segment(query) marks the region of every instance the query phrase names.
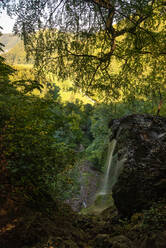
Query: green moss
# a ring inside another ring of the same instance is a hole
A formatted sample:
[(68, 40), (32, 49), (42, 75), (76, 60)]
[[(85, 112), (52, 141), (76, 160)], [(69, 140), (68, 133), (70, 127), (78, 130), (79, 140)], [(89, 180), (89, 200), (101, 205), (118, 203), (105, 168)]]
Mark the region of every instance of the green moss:
[(86, 215), (88, 214), (92, 215), (90, 214), (97, 214), (97, 215), (101, 213), (104, 210), (110, 207), (114, 207), (114, 202), (111, 194), (107, 194), (103, 195), (102, 194), (98, 194), (95, 201), (94, 200), (94, 204), (87, 208), (83, 208), (80, 212), (80, 214)]

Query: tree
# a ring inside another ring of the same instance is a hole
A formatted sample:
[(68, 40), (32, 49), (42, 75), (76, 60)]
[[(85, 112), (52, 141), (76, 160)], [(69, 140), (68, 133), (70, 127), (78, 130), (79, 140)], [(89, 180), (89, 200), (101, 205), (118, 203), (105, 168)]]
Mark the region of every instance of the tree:
[[(46, 96), (40, 97), (33, 94), (34, 89), (41, 90), (42, 85), (35, 81), (32, 69), (30, 76), (24, 70), (23, 79), (17, 74), (15, 70), (5, 63), (5, 59), (0, 56), (0, 147), (1, 152), (0, 157), (0, 208), (3, 208), (8, 200), (12, 200), (17, 204), (27, 203), (38, 208), (44, 208), (46, 203), (54, 199), (67, 197), (72, 194), (74, 190), (77, 190), (77, 185), (74, 180), (76, 180), (76, 170), (75, 163), (77, 156), (76, 148), (77, 146), (76, 141), (81, 139), (83, 135), (78, 124), (76, 128), (77, 120), (80, 116), (73, 118), (67, 112), (67, 107), (62, 103), (58, 94), (58, 87), (51, 88)], [(0, 50), (3, 51), (1, 43)]]
[(166, 0), (160, 0), (79, 0), (45, 0), (31, 1), (20, 0), (18, 4), (9, 6), (11, 11), (17, 15), (17, 21), (14, 28), (15, 32), (22, 35), (27, 50), (29, 54), (33, 54), (35, 59), (35, 65), (43, 76), (48, 71), (57, 74), (60, 79), (64, 79), (68, 78), (72, 79), (76, 86), (82, 89), (86, 94), (95, 99), (115, 100), (125, 98), (129, 98), (153, 95), (160, 90), (162, 92), (165, 83), (166, 45), (165, 38), (166, 40)]

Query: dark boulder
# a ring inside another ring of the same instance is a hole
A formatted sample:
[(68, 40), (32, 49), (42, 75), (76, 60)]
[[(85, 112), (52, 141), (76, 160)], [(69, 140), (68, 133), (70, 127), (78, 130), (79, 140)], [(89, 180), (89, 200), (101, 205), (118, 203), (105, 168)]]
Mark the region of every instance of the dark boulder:
[(131, 216), (134, 212), (139, 212), (150, 207), (152, 203), (166, 197), (166, 118), (147, 115), (130, 115), (115, 121), (115, 127), (112, 123), (113, 137), (114, 135), (114, 130), (117, 134), (117, 128), (121, 128), (121, 132), (118, 139), (116, 150), (117, 156), (119, 160), (126, 154), (126, 160), (123, 167), (123, 170), (120, 175), (117, 182), (113, 188), (113, 196), (115, 204), (119, 212), (123, 216)]

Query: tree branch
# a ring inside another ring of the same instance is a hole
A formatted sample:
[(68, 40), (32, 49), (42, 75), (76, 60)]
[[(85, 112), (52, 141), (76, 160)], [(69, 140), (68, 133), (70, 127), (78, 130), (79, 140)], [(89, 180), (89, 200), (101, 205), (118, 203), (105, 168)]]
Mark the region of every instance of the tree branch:
[(111, 1), (108, 0), (89, 0), (92, 2), (96, 4), (101, 7), (108, 9), (111, 9), (115, 7), (109, 2)]

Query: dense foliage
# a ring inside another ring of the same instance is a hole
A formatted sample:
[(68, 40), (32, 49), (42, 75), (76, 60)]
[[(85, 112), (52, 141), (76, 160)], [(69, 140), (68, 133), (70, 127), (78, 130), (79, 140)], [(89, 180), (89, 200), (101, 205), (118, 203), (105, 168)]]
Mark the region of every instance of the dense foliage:
[(74, 192), (78, 190), (78, 167), (76, 167), (76, 159), (79, 160), (79, 153), (77, 152), (81, 143), (87, 147), (90, 137), (88, 123), (88, 117), (92, 108), (91, 105), (83, 105), (81, 102), (76, 105), (73, 103), (62, 103), (59, 94), (59, 88), (50, 86), (43, 97), (34, 95), (34, 89), (42, 92), (42, 84), (36, 81), (32, 74), (29, 80), (24, 69), (24, 80), (20, 77), (20, 73), (11, 68), (10, 66), (6, 65), (4, 59), (0, 56), (0, 111), (1, 119), (0, 123), (1, 133), (0, 137), (1, 153), (0, 161), (1, 181), (1, 190), (2, 196), (1, 200), (5, 201), (6, 197), (20, 201), (27, 201), (36, 206), (41, 206), (41, 201), (44, 204), (51, 199), (63, 199), (70, 196)]
[(73, 80), (76, 86), (80, 88), (90, 96), (98, 100), (102, 100), (111, 101), (124, 98), (129, 99), (136, 97), (138, 98), (158, 94), (165, 91), (165, 53), (166, 21), (165, 0), (146, 1), (134, 0), (130, 1), (126, 0), (121, 1), (117, 0), (112, 1), (106, 0), (92, 0), (76, 1), (74, 0), (64, 1), (41, 0), (34, 3), (34, 1), (24, 1), (22, 0), (17, 3), (9, 5), (8, 9), (17, 16), (17, 20), (14, 30), (23, 36), (27, 51), (34, 56), (36, 66), (41, 73), (46, 74), (50, 71), (57, 74), (59, 78), (64, 79), (69, 78)]

